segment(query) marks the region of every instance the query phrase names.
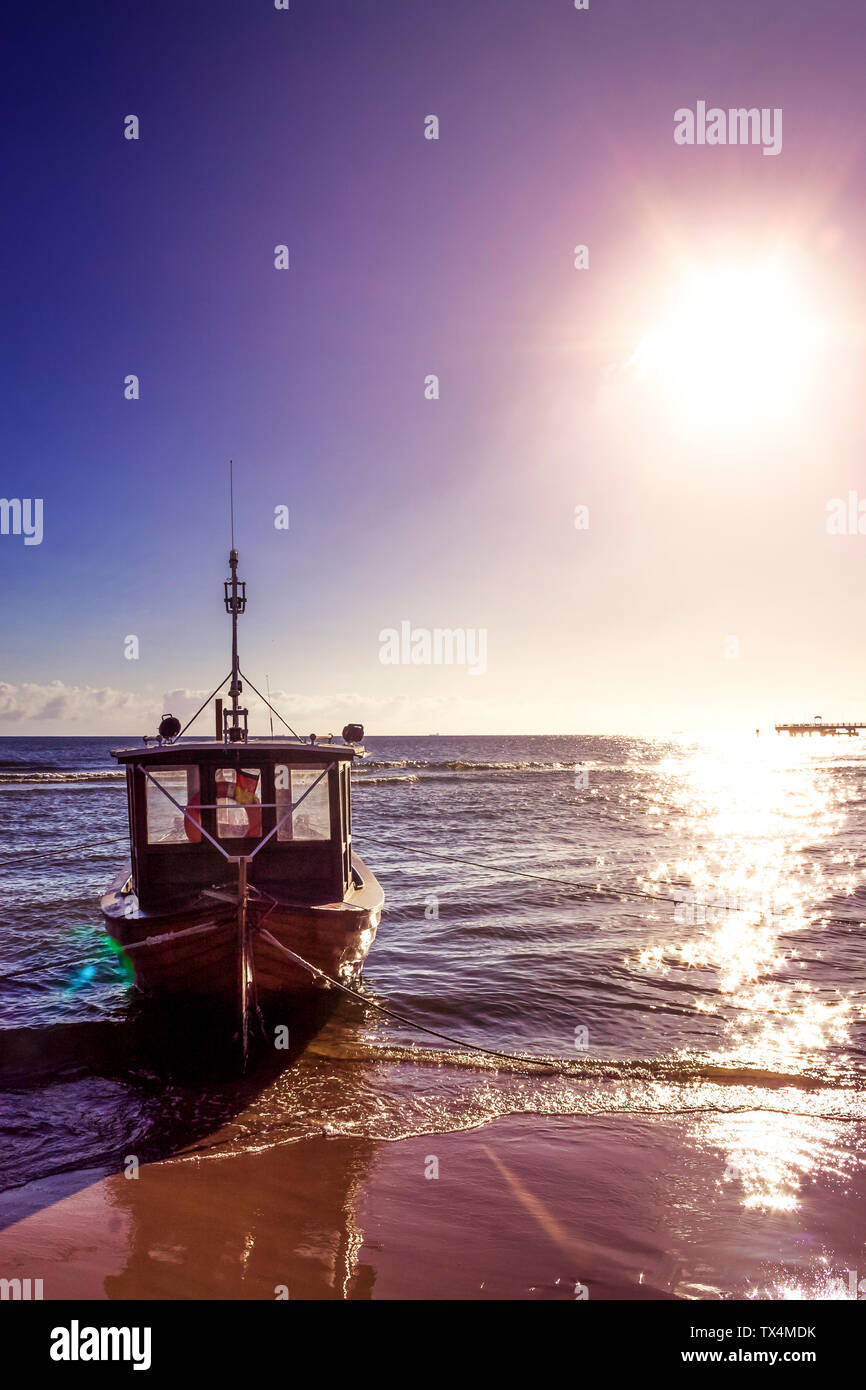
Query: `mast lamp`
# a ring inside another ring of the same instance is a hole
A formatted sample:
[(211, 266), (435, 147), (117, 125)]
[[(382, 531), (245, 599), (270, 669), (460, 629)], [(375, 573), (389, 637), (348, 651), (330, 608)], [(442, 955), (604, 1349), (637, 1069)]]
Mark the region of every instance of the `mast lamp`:
[(246, 604), (245, 581), (233, 580), (224, 580), (225, 603), (226, 611), (230, 614), (242, 614), (245, 610)]
[(247, 723), (248, 719), (248, 710), (244, 708), (223, 710), (223, 734), (224, 742), (234, 743), (239, 742), (247, 743), (248, 733)]

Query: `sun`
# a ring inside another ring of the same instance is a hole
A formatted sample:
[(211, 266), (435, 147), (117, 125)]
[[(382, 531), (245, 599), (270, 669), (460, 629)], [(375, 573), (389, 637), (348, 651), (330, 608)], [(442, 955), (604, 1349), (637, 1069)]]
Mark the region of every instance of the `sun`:
[(664, 298), (656, 325), (643, 337), (628, 364), (667, 408), (676, 424), (727, 436), (790, 423), (794, 411), (802, 403), (812, 376), (819, 332), (815, 314), (796, 278), (778, 262), (768, 261), (757, 263), (721, 263), (688, 270)]

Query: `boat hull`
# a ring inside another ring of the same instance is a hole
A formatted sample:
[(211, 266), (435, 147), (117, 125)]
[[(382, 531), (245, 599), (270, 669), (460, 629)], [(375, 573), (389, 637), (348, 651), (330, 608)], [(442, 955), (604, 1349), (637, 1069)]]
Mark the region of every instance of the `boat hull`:
[(251, 1000), (261, 1005), (276, 999), (318, 991), (327, 984), (316, 972), (350, 986), (358, 980), (366, 956), (374, 941), (384, 899), (383, 891), (357, 855), (352, 862), (361, 885), (343, 902), (319, 904), (286, 903), (271, 894), (253, 895), (247, 905), (245, 932), (242, 936), (237, 905), (226, 890), (213, 890), (171, 911), (147, 913), (131, 909), (129, 892), (125, 893), (122, 873), (100, 902), (107, 930), (129, 962), (136, 987), (147, 995), (237, 1005), (240, 984), (242, 939), (246, 941)]

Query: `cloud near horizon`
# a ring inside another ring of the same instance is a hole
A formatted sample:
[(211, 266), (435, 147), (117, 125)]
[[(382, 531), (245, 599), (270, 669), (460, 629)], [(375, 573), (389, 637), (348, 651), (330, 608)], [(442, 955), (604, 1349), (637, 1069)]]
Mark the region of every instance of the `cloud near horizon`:
[[(210, 693), (207, 689), (176, 688), (160, 693), (122, 691), (110, 686), (73, 685), (57, 680), (42, 684), (0, 682), (0, 733), (58, 735), (155, 734), (162, 714), (170, 712), (186, 723)], [(271, 703), (302, 737), (310, 733), (337, 734), (347, 722), (361, 721), (372, 735), (450, 733), (471, 733), (490, 724), (490, 709), (480, 701), (454, 697), (419, 697), (401, 694), (380, 698), (348, 692), (302, 695), (277, 689), (271, 691)], [(267, 706), (251, 692), (244, 692), (244, 702), (250, 711), (250, 733), (264, 736), (270, 731)], [(507, 732), (519, 725), (520, 706), (499, 710), (501, 718), (493, 732)], [(204, 709), (192, 729), (209, 738), (212, 730), (212, 715)], [(274, 734), (288, 732), (274, 717)]]
[(144, 701), (141, 696), (107, 687), (75, 686), (56, 680), (47, 684), (27, 683), (16, 685), (0, 681), (0, 723), (39, 722), (52, 721), (63, 722), (106, 717), (113, 719), (122, 714), (138, 717), (143, 708), (153, 708), (154, 700)]

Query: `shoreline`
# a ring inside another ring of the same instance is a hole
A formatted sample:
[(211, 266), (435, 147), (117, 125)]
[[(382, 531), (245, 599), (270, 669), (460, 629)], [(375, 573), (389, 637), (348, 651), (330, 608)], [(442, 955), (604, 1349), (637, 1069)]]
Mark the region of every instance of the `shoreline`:
[[(0, 1220), (25, 1202), (38, 1209), (0, 1230), (0, 1277), (43, 1279), (44, 1300), (500, 1299), (504, 1300), (781, 1298), (791, 1285), (803, 1285), (805, 1297), (835, 1297), (833, 1280), (856, 1266), (858, 1248), (843, 1207), (824, 1180), (803, 1184), (797, 1211), (748, 1208), (739, 1184), (729, 1181), (688, 1144), (688, 1121), (666, 1116), (550, 1117), (524, 1116), (498, 1119), (475, 1129), (388, 1141), (324, 1136), (209, 1159), (174, 1157), (140, 1167), (138, 1178), (100, 1177), (90, 1170), (39, 1180), (0, 1198)], [(608, 1225), (612, 1203), (619, 1209), (615, 1247)], [(831, 1261), (815, 1247), (818, 1227)], [(863, 1193), (860, 1173), (851, 1179)]]

